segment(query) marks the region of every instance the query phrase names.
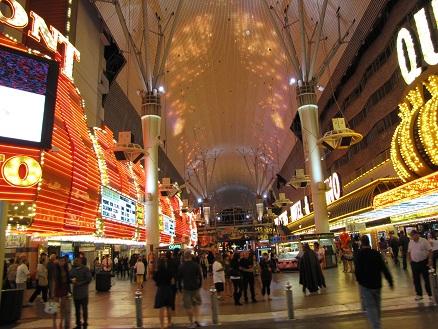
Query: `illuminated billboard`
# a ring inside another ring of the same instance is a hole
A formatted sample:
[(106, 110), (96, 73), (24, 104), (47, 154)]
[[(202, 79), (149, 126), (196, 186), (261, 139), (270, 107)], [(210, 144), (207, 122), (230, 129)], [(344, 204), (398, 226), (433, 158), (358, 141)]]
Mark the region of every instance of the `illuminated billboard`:
[(29, 146), (47, 149), (51, 146), (56, 94), (59, 67), (55, 61), (0, 46), (0, 141), (8, 144)]
[(137, 219), (136, 205), (136, 201), (121, 194), (104, 186), (102, 188), (102, 202), (101, 206), (103, 218), (130, 225), (136, 225)]

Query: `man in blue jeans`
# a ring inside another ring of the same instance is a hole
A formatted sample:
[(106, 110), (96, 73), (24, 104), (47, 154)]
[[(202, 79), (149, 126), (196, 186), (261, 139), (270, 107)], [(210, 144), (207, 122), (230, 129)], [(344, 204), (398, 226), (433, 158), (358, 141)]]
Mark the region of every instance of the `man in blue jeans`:
[(370, 247), (370, 242), (367, 235), (363, 235), (361, 238), (361, 247), (355, 259), (355, 269), (356, 278), (360, 286), (360, 291), (362, 304), (367, 314), (367, 317), (373, 329), (380, 329), (381, 307), (381, 296), (382, 278), (381, 274), (383, 273), (392, 290), (393, 288), (393, 282), (392, 277), (380, 253)]

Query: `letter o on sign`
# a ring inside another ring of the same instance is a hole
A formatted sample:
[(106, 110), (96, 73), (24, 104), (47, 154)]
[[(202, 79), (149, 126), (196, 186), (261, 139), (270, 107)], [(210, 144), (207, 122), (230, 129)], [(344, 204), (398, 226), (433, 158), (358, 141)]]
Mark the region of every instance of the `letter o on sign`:
[(332, 185), (331, 187), (333, 192), (334, 200), (338, 200), (340, 198), (341, 194), (341, 189), (340, 180), (338, 175), (336, 172), (332, 174), (331, 179)]
[[(33, 186), (38, 183), (41, 179), (42, 175), (42, 171), (40, 163), (33, 158), (26, 156), (14, 156), (5, 161), (2, 168), (3, 175), (6, 182), (13, 186), (22, 187), (29, 187)], [(25, 170), (24, 174), (20, 174), (20, 168), (24, 166)]]

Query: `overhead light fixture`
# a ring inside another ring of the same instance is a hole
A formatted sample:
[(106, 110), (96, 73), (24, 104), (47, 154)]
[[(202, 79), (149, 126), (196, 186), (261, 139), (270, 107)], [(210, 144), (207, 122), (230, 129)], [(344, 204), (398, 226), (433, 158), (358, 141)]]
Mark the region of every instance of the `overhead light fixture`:
[(290, 77), (289, 84), (290, 85), (294, 85), (296, 82), (296, 80), (293, 76), (291, 79)]
[(164, 86), (159, 86), (158, 90), (160, 93), (164, 93), (165, 91), (165, 90)]
[(198, 198), (197, 201), (199, 204), (202, 203), (202, 198)]

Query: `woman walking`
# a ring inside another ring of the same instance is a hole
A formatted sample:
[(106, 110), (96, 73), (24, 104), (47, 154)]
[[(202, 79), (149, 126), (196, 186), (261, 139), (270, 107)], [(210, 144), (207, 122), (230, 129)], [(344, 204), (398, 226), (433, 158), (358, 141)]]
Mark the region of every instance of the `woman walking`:
[[(172, 326), (172, 309), (174, 309), (174, 300), (172, 288), (172, 282), (175, 278), (174, 271), (172, 264), (169, 263), (169, 259), (165, 258), (160, 258), (158, 262), (157, 271), (154, 273), (153, 278), (156, 283), (157, 287), (157, 291), (156, 291), (154, 308), (159, 310), (159, 314), (161, 329), (168, 328)], [(167, 313), (167, 326), (165, 326), (165, 313)]]
[(230, 278), (233, 285), (233, 296), (235, 305), (241, 305), (240, 300), (242, 293), (242, 286), (241, 275), (239, 267), (240, 261), (240, 256), (238, 252), (234, 253), (233, 257), (230, 263)]
[(207, 279), (208, 267), (209, 265), (207, 255), (208, 254), (204, 253), (200, 256), (200, 263), (202, 270), (203, 275), (203, 279), (205, 280)]
[(47, 259), (46, 254), (41, 254), (39, 263), (37, 266), (37, 270), (36, 274), (37, 280), (37, 286), (34, 292), (31, 296), (29, 300), (29, 304), (32, 305), (37, 296), (38, 296), (41, 292), (44, 303), (48, 301), (48, 278)]
[(270, 294), (270, 289), (272, 278), (272, 267), (271, 262), (267, 253), (266, 252), (262, 254), (264, 255), (260, 261), (260, 268), (262, 287), (262, 295), (264, 299), (265, 293), (267, 296), (269, 301), (270, 299), (271, 301)]
[(318, 258), (315, 252), (311, 250), (309, 245), (306, 242), (303, 246), (303, 252), (302, 256), (299, 261), (299, 282), (303, 287), (303, 293), (307, 294), (307, 289), (311, 293), (319, 292), (319, 288), (326, 287), (324, 277), (320, 266)]

